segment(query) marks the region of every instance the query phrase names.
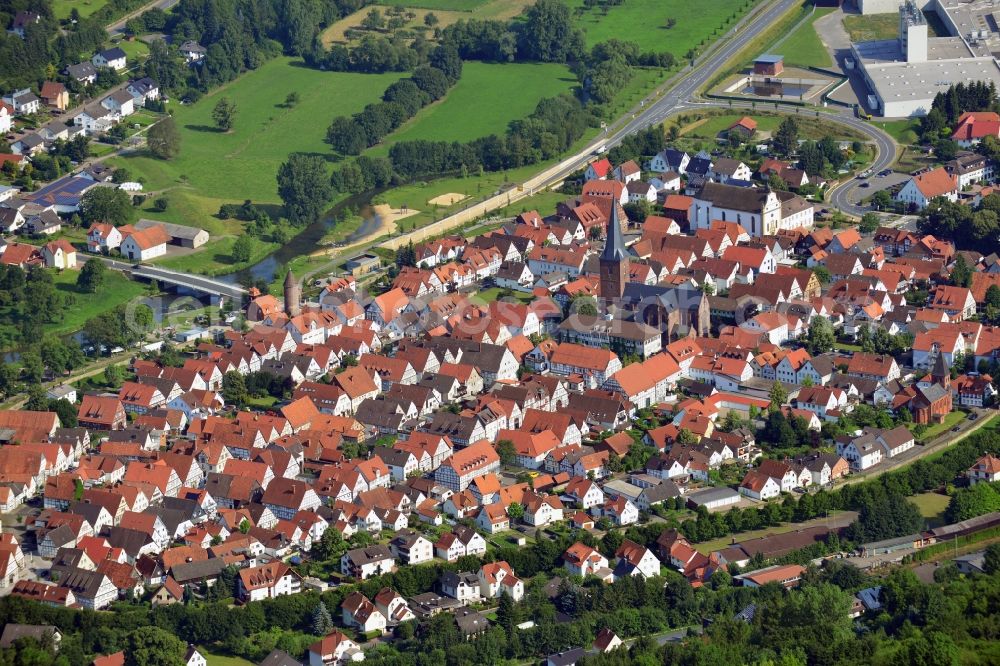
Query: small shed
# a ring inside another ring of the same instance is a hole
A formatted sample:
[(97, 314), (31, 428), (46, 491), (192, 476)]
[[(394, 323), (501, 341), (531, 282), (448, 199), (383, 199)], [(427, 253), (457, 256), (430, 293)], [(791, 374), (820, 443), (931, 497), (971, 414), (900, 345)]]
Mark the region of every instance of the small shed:
[(755, 75), (770, 76), (776, 76), (783, 72), (783, 55), (764, 54), (755, 59), (753, 72)]

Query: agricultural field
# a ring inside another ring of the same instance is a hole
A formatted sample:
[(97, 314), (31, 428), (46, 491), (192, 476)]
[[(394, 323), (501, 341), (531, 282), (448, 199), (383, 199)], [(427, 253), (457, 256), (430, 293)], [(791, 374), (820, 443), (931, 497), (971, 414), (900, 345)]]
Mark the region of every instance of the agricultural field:
[[(724, 22), (740, 16), (751, 6), (747, 0), (712, 0), (708, 2), (691, 2), (687, 0), (631, 0), (619, 5), (608, 7), (606, 11), (597, 7), (586, 10), (584, 0), (569, 0), (568, 4), (574, 12), (578, 26), (585, 31), (588, 46), (614, 38), (635, 42), (644, 51), (669, 51), (681, 60), (689, 49), (697, 49), (709, 40), (718, 35), (718, 31)], [(673, 19), (677, 22), (671, 28), (667, 28), (668, 19)]]
[(577, 79), (563, 64), (537, 64), (517, 63), (495, 64), (471, 61), (463, 64), (462, 77), (443, 99), (423, 109), (388, 138), (387, 142), (373, 149), (372, 154), (387, 154), (389, 145), (396, 142), (421, 139), (430, 140), (468, 141), (495, 133), (502, 134), (511, 121), (523, 118), (532, 113), (540, 100), (572, 90), (577, 84)]
[[(405, 8), (403, 30), (423, 33), (427, 38), (432, 38), (434, 29), (444, 28), (460, 20), (510, 19), (517, 16), (528, 6), (532, 4), (532, 0), (416, 0), (408, 2), (390, 0), (379, 4), (367, 6), (347, 16), (328, 27), (321, 35), (321, 40), (324, 46), (328, 47), (334, 44), (354, 44), (367, 34), (390, 34), (385, 30), (374, 33), (362, 27), (362, 20), (375, 8), (384, 16), (396, 8)], [(432, 28), (425, 23), (425, 16), (432, 12), (437, 20)]]
[(776, 52), (786, 55), (786, 64), (794, 65), (820, 67), (829, 67), (834, 64), (828, 49), (821, 40), (814, 26), (815, 21), (835, 11), (833, 8), (814, 9), (810, 18), (803, 23), (785, 38), (781, 40), (773, 47)]

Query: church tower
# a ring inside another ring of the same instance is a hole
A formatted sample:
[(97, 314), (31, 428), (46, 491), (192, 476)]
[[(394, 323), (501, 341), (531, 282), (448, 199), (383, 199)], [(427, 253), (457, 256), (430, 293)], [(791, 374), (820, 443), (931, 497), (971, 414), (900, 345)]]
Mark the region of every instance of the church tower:
[(939, 384), (946, 389), (950, 390), (950, 382), (951, 380), (950, 371), (945, 362), (943, 352), (939, 349), (931, 374), (931, 378), (933, 383)]
[(301, 297), (301, 287), (298, 281), (294, 277), (291, 270), (289, 268), (284, 283), (284, 312), (291, 318), (299, 315), (301, 311), (300, 305)]
[(629, 260), (623, 236), (618, 212), (619, 206), (618, 201), (612, 201), (611, 213), (606, 232), (606, 240), (604, 249), (600, 257), (600, 280), (599, 285), (601, 297), (606, 300), (618, 299), (622, 297), (629, 273)]

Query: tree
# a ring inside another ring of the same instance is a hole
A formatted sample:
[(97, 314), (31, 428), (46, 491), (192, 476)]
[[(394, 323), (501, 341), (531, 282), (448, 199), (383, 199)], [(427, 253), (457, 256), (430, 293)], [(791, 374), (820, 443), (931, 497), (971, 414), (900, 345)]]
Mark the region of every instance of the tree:
[(769, 409), (773, 411), (779, 410), (787, 402), (788, 396), (788, 392), (780, 382), (775, 381), (772, 386), (769, 392), (770, 403), (769, 404)]
[(231, 130), (237, 109), (236, 104), (227, 97), (222, 97), (216, 104), (212, 112), (212, 118), (218, 128), (225, 132)]
[(425, 25), (432, 28), (439, 23), (438, 17), (432, 12), (428, 12), (424, 17), (423, 21)]
[(320, 636), (324, 636), (330, 632), (333, 628), (333, 620), (324, 602), (320, 601), (315, 608), (312, 614), (311, 625), (312, 633)]
[(327, 202), (331, 199), (333, 194), (326, 168), (326, 163), (322, 158), (309, 155), (293, 154), (279, 169), (277, 176), (279, 194), (284, 204), (286, 217), (292, 222), (298, 224), (311, 222), (319, 218)]
[(833, 349), (836, 339), (833, 327), (829, 319), (820, 316), (816, 316), (811, 319), (809, 331), (807, 335), (807, 346), (811, 355), (815, 355), (827, 352)]
[(991, 575), (1000, 571), (1000, 544), (995, 543), (988, 546), (985, 551), (984, 558), (984, 572)]
[(284, 104), (286, 107), (291, 108), (295, 106), (299, 103), (300, 99), (300, 95), (297, 91), (293, 91), (287, 94)]
[(699, 438), (687, 428), (682, 428), (678, 431), (677, 440), (677, 444), (683, 447), (690, 446), (697, 444), (699, 440)]
[(231, 371), (224, 374), (222, 385), (222, 394), (226, 404), (230, 404), (242, 408), (247, 404), (249, 397), (245, 379), (241, 373), (235, 371)]
[(956, 157), (958, 150), (958, 145), (955, 141), (948, 139), (943, 139), (938, 141), (934, 145), (934, 153), (938, 160), (943, 161), (950, 161)]
[(245, 234), (238, 237), (233, 246), (231, 254), (231, 258), (234, 263), (243, 263), (247, 262), (251, 259), (255, 246), (254, 238)]
[(958, 522), (990, 513), (1000, 510), (1000, 491), (994, 483), (979, 483), (970, 487), (959, 490), (952, 496), (945, 514), (948, 522)]
[(151, 127), (147, 133), (147, 146), (150, 152), (159, 159), (168, 160), (173, 158), (179, 153), (181, 142), (180, 133), (172, 116), (167, 116)]
[(953, 285), (961, 287), (969, 287), (971, 284), (973, 270), (966, 261), (963, 255), (959, 254), (956, 258), (950, 274), (949, 278)]
[(888, 210), (892, 205), (892, 198), (890, 194), (887, 190), (880, 190), (874, 194), (871, 199), (872, 206), (878, 210)]
[(585, 295), (580, 295), (573, 298), (570, 305), (570, 310), (578, 315), (589, 316), (596, 316), (599, 314), (595, 299), (593, 297)]
[(85, 263), (78, 276), (76, 284), (78, 288), (88, 293), (96, 293), (103, 285), (107, 276), (107, 268), (103, 261), (95, 259), (90, 259)]
[(28, 398), (25, 404), (26, 411), (39, 411), (44, 412), (49, 410), (49, 401), (44, 388), (39, 384), (33, 384), (28, 387)]
[(518, 609), (510, 594), (501, 594), (500, 597), (496, 615), (498, 625), (509, 633), (507, 635), (513, 635), (514, 626), (518, 623)]
[(523, 518), (524, 514), (524, 506), (517, 502), (512, 502), (508, 507), (507, 511), (509, 518), (513, 520), (517, 520)]
[(786, 117), (780, 124), (772, 140), (772, 145), (776, 152), (786, 156), (792, 154), (798, 146), (798, 125), (794, 118), (790, 117)]
[(185, 643), (168, 631), (155, 626), (142, 626), (128, 634), (125, 661), (126, 666), (184, 666)]
[(80, 200), (81, 216), (83, 221), (89, 225), (95, 222), (106, 222), (118, 226), (125, 224), (131, 220), (134, 211), (130, 196), (123, 190), (111, 187), (95, 187), (88, 190)]
[(864, 543), (893, 538), (917, 532), (923, 528), (924, 520), (916, 506), (899, 493), (882, 493), (861, 503), (858, 519), (848, 529), (849, 538), (860, 543)]
[(513, 465), (516, 459), (516, 453), (513, 442), (506, 439), (497, 441), (496, 449), (502, 464), (507, 465)]
[(1000, 286), (994, 284), (988, 288), (985, 294), (985, 306), (1000, 309)]
[(538, 0), (524, 13), (525, 21), (520, 26), (518, 51), (519, 57), (528, 60), (551, 62), (566, 62), (569, 58), (585, 51), (582, 32), (575, 28), (569, 8), (559, 0)]
[(377, 8), (372, 8), (364, 18), (361, 23), (362, 27), (368, 30), (376, 31), (381, 29), (385, 26), (385, 21), (381, 13)]
[(768, 188), (773, 191), (788, 191), (788, 186), (778, 173), (771, 173), (768, 177)]
[(881, 223), (877, 214), (871, 213), (865, 213), (862, 217), (858, 227), (859, 232), (866, 234), (875, 232)]
[(104, 368), (103, 375), (103, 380), (106, 385), (113, 387), (117, 387), (121, 385), (125, 378), (125, 372), (121, 365), (113, 364)]

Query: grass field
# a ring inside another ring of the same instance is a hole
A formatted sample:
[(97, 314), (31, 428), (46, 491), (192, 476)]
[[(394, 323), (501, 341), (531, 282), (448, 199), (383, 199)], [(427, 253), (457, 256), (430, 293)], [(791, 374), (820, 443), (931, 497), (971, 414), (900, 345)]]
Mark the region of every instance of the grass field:
[(949, 504), (950, 500), (948, 496), (932, 492), (928, 492), (909, 497), (909, 501), (917, 506), (922, 516), (934, 525), (943, 524), (942, 519), (943, 513)]
[[(76, 286), (79, 270), (65, 270), (53, 274), (55, 286), (61, 292), (72, 296), (74, 300), (73, 305), (65, 309), (65, 315), (62, 321), (46, 327), (46, 332), (58, 335), (68, 334), (80, 330), (86, 321), (121, 304), (148, 293), (148, 287), (142, 283), (131, 281), (118, 271), (107, 271), (105, 283), (99, 291), (92, 294), (79, 291)], [(87, 258), (78, 255), (78, 262), (82, 265)]]
[[(680, 128), (680, 136), (686, 138), (697, 138), (714, 139), (746, 114), (758, 122), (757, 134), (774, 132), (786, 115), (782, 114), (757, 112), (748, 113), (726, 113), (696, 120)], [(805, 139), (820, 139), (828, 135), (840, 140), (850, 140), (863, 138), (841, 124), (830, 122), (824, 119), (803, 113), (801, 114), (787, 114), (795, 117), (799, 127), (799, 137)]]
[(253, 664), (245, 659), (238, 657), (212, 653), (204, 648), (200, 650), (205, 657), (207, 666), (253, 666)]
[[(216, 258), (226, 255), (242, 225), (238, 221), (222, 221), (214, 217), (222, 203), (239, 203), (247, 199), (276, 206), (279, 202), (275, 175), (281, 163), (293, 152), (331, 155), (323, 139), (327, 125), (337, 115), (350, 114), (379, 99), (386, 86), (404, 75), (400, 73), (378, 75), (322, 72), (295, 65), (290, 58), (276, 58), (191, 105), (170, 105), (181, 134), (181, 152), (174, 160), (160, 161), (144, 154), (115, 158), (110, 163), (126, 168), (145, 183), (145, 191), (164, 196), (170, 204), (163, 213), (145, 209), (141, 216), (206, 228), (214, 238), (203, 252), (162, 262), (168, 266), (216, 271), (222, 264)], [(222, 96), (234, 101), (238, 107), (232, 132), (217, 132), (211, 118), (212, 108)], [(298, 92), (301, 101), (290, 109), (283, 106), (289, 92)]]
[(903, 119), (894, 121), (878, 122), (873, 123), (885, 131), (899, 143), (905, 145), (912, 144), (916, 142), (918, 138), (917, 131), (919, 127), (919, 121), (912, 119)]
[[(958, 411), (953, 411), (948, 414), (942, 423), (932, 425), (927, 427), (923, 434), (915, 438), (918, 443), (927, 441), (939, 435), (948, 431), (966, 418), (966, 413)], [(916, 426), (912, 425), (908, 425), (912, 429)]]
[[(181, 150), (178, 157), (168, 162), (144, 156), (118, 159), (115, 164), (125, 166), (146, 180), (146, 190), (159, 190), (183, 185), (192, 188), (196, 196), (212, 199), (209, 209), (214, 213), (221, 201), (240, 202), (245, 199), (268, 203), (278, 202), (275, 175), (280, 164), (293, 152), (328, 154), (323, 139), (330, 120), (339, 115), (352, 113), (377, 100), (388, 85), (403, 75), (399, 73), (377, 75), (322, 72), (296, 65), (290, 58), (277, 58), (188, 106), (173, 105), (174, 118), (181, 132)], [(223, 96), (235, 102), (237, 108), (233, 129), (226, 133), (216, 130), (211, 117), (213, 107)], [(293, 108), (284, 108), (286, 94), (297, 91), (301, 99)]]
[[(747, 10), (749, 4), (744, 0), (711, 0), (707, 2), (691, 2), (687, 0), (631, 0), (608, 8), (607, 13), (597, 7), (584, 11), (584, 0), (568, 0), (576, 16), (576, 24), (585, 31), (588, 46), (614, 38), (637, 43), (642, 51), (669, 51), (682, 60), (689, 49), (697, 49), (716, 35), (724, 22), (737, 19)], [(669, 18), (675, 19), (677, 24), (668, 29), (666, 25)]]
[(71, 16), (72, 9), (76, 9), (82, 19), (90, 16), (107, 4), (106, 0), (53, 0), (52, 7), (54, 17), (59, 20), (67, 19)]
[(794, 65), (820, 67), (828, 67), (832, 65), (833, 61), (828, 50), (821, 40), (814, 26), (815, 21), (833, 12), (833, 8), (815, 9), (810, 18), (803, 23), (778, 44), (774, 47), (775, 51), (785, 55), (786, 64)]
[(861, 15), (846, 15), (843, 20), (843, 24), (852, 42), (858, 42), (896, 39), (899, 35), (899, 13), (892, 13)]
[(462, 77), (444, 99), (421, 110), (418, 114), (390, 136), (387, 142), (373, 149), (372, 154), (387, 154), (389, 145), (396, 142), (421, 139), (432, 140), (467, 141), (494, 133), (502, 134), (512, 120), (524, 118), (533, 112), (539, 100), (572, 90), (577, 84), (577, 80), (565, 66), (557, 64), (493, 64), (471, 61), (464, 63)]
[(120, 47), (126, 54), (128, 63), (130, 67), (136, 64), (136, 60), (144, 60), (149, 54), (149, 46), (145, 42), (138, 40), (127, 40), (123, 39), (113, 45)]
[[(499, 300), (504, 291), (502, 288), (495, 287), (477, 292), (477, 297), (487, 303)], [(508, 297), (525, 303), (529, 303), (534, 298), (532, 294), (523, 292), (514, 291)]]

